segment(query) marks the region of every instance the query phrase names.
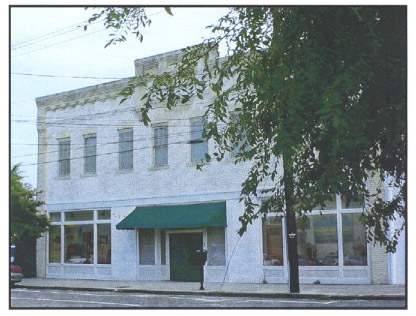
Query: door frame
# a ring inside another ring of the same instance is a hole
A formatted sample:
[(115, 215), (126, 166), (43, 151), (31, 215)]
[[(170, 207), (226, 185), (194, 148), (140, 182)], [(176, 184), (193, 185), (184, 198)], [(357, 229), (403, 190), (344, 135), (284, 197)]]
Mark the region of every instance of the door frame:
[[(206, 228), (202, 228), (200, 229), (184, 229), (166, 230), (165, 233), (165, 242), (166, 246), (165, 248), (166, 264), (168, 276), (168, 280), (171, 280), (170, 270), (170, 234), (176, 234), (197, 233), (202, 233), (203, 241), (203, 248), (207, 250), (207, 230)], [(205, 268), (206, 270), (206, 265), (204, 265), (204, 273), (206, 273)]]

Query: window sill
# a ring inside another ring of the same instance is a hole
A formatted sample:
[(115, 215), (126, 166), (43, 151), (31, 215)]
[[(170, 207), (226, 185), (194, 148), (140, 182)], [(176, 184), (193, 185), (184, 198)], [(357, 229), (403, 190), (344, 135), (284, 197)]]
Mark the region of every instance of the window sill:
[(67, 176), (58, 176), (54, 179), (59, 180), (70, 180), (71, 178), (71, 176), (69, 175)]
[(99, 175), (96, 173), (84, 173), (86, 174), (82, 174), (81, 177), (84, 178), (92, 177), (96, 177)]
[(116, 174), (129, 174), (134, 173), (134, 169), (128, 169), (124, 170), (117, 170)]
[(165, 165), (151, 166), (153, 167), (149, 168), (150, 171), (154, 171), (166, 169), (169, 169), (169, 165), (167, 164)]

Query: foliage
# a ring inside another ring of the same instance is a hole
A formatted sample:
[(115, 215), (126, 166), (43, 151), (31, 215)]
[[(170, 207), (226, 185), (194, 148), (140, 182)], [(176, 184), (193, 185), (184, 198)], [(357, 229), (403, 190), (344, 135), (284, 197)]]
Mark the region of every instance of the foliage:
[(43, 203), (36, 200), (36, 191), (32, 189), (30, 185), (23, 182), (23, 177), (20, 173), (18, 164), (11, 168), (10, 183), (10, 242), (16, 246), (15, 262), (23, 267), (25, 276), (34, 276), (36, 273), (36, 239), (40, 237), (42, 233), (47, 230), (49, 223), (46, 216), (37, 214), (37, 207)]
[[(244, 214), (240, 217), (242, 235), (253, 220), (270, 212), (295, 211), (300, 217), (316, 208), (324, 209), (325, 202), (341, 194), (348, 202), (364, 196), (367, 202), (363, 212), (362, 221), (367, 227), (369, 240), (384, 245), (388, 251), (394, 251), (398, 237), (405, 225), (392, 232), (388, 221), (399, 217), (406, 218), (406, 171), (407, 146), (406, 133), (407, 37), (406, 6), (345, 7), (341, 6), (298, 6), (294, 7), (234, 7), (212, 27), (213, 37), (198, 45), (184, 49), (181, 62), (176, 65), (175, 71), (148, 78), (133, 78), (122, 94), (125, 101), (144, 81), (151, 82), (143, 96), (142, 117), (146, 125), (150, 123), (149, 112), (156, 103), (165, 103), (168, 109), (202, 96), (204, 91), (209, 91), (215, 95), (206, 112), (204, 136), (214, 141), (217, 149), (206, 158), (222, 160), (226, 152), (239, 148), (236, 163), (251, 161), (252, 167), (242, 185), (241, 197), (246, 206)], [(387, 179), (399, 192), (391, 202), (382, 201), (381, 189), (373, 193), (368, 186), (368, 179), (379, 179), (380, 184)], [(220, 45), (226, 47), (225, 58), (210, 58)], [(285, 209), (285, 205), (293, 205), (293, 210)], [(258, 196), (263, 198), (260, 206)]]

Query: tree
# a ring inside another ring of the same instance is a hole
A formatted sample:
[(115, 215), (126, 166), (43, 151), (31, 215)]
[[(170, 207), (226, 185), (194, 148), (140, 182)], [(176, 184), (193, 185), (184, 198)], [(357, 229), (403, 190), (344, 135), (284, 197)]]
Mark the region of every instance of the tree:
[[(336, 195), (342, 195), (347, 202), (364, 197), (366, 202), (361, 219), (367, 229), (368, 241), (381, 244), (389, 251), (395, 251), (398, 237), (406, 226), (392, 231), (390, 221), (399, 217), (406, 218), (407, 167), (406, 118), (407, 52), (406, 6), (347, 7), (331, 6), (300, 6), (296, 7), (234, 7), (211, 28), (214, 35), (199, 45), (184, 49), (182, 59), (174, 71), (146, 78), (133, 78), (121, 94), (127, 99), (145, 82), (151, 82), (142, 98), (143, 104), (141, 111), (144, 124), (149, 124), (149, 112), (156, 103), (165, 103), (168, 109), (202, 96), (204, 91), (209, 90), (215, 95), (214, 101), (208, 105), (205, 115), (204, 137), (215, 140), (216, 151), (206, 156), (207, 160), (214, 159), (221, 160), (225, 153), (239, 148), (236, 163), (251, 161), (252, 167), (242, 185), (241, 199), (245, 204), (245, 211), (240, 218), (242, 235), (255, 219), (272, 211), (284, 213), (287, 219), (288, 233), (296, 234), (296, 224), (315, 208), (323, 209), (326, 202)], [(398, 188), (399, 192), (392, 201), (387, 202), (382, 199), (380, 188), (374, 193), (366, 186), (369, 178), (378, 178), (382, 182), (389, 178), (389, 184)], [(296, 238), (288, 238), (291, 292), (299, 292)], [(208, 56), (221, 45), (226, 46), (225, 58), (213, 60)], [(120, 23), (112, 27), (128, 32), (130, 26)], [(260, 205), (257, 199), (259, 195), (265, 198)], [(236, 112), (238, 119), (230, 119)]]
[(23, 182), (23, 177), (20, 172), (18, 164), (11, 168), (10, 183), (10, 243), (16, 245), (15, 262), (23, 267), (25, 276), (36, 276), (36, 239), (40, 237), (42, 233), (48, 229), (49, 222), (46, 216), (37, 214), (37, 209), (42, 203), (36, 199), (36, 192), (30, 185)]

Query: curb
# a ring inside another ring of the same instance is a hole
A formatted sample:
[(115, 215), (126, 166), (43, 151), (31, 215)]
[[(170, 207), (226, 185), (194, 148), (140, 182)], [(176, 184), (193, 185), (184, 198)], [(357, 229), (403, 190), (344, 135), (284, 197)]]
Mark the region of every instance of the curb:
[(392, 294), (366, 295), (342, 295), (336, 294), (332, 295), (324, 294), (302, 293), (249, 293), (243, 292), (239, 293), (233, 292), (211, 291), (186, 291), (139, 289), (117, 288), (102, 288), (80, 287), (50, 286), (22, 285), (16, 283), (15, 288), (46, 289), (61, 290), (88, 291), (127, 293), (139, 293), (161, 295), (192, 295), (209, 296), (232, 297), (245, 297), (268, 298), (280, 299), (283, 298), (299, 299), (328, 300), (406, 300), (406, 295), (397, 294), (397, 295)]

